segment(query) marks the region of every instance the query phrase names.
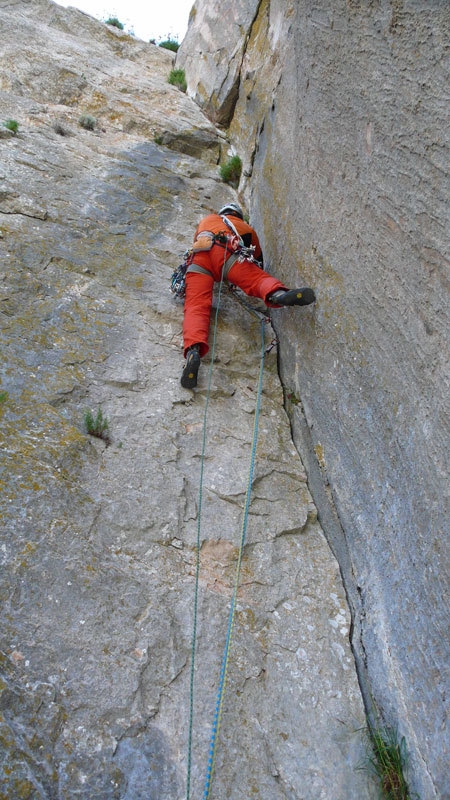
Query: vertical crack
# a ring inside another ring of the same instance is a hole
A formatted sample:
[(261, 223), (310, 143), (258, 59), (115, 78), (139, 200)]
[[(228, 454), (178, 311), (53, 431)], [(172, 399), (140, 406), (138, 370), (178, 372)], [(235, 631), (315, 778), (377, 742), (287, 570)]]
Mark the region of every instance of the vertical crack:
[[(235, 79), (225, 98), (224, 102), (220, 106), (215, 112), (215, 124), (222, 126), (226, 128), (230, 126), (233, 118), (235, 109), (239, 96), (241, 81), (242, 67), (247, 51), (248, 44), (251, 38), (254, 26), (258, 18), (263, 0), (259, 0), (255, 13), (245, 37), (242, 49), (240, 62)], [(222, 90), (228, 78), (228, 71), (215, 96), (219, 97)]]
[(349, 640), (355, 663), (356, 672), (367, 717), (373, 707), (373, 698), (368, 673), (367, 656), (363, 640), (364, 600), (361, 587), (357, 584), (344, 528), (333, 496), (332, 487), (318, 460), (314, 447), (311, 433), (301, 401), (298, 399), (294, 406), (290, 400), (280, 374), (284, 398), (284, 407), (290, 422), (292, 441), (299, 454), (306, 471), (308, 487), (316, 507), (319, 521), (327, 541), (338, 564), (351, 619)]

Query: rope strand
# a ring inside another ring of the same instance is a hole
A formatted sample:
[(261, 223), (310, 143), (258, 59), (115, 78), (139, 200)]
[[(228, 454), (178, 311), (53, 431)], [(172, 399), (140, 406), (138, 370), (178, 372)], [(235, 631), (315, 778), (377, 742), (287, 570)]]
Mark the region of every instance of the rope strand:
[[(235, 618), (241, 568), (247, 529), (257, 444), (265, 354), (265, 325), (271, 318), (247, 304), (241, 303), (261, 321), (261, 355), (251, 454), (241, 531), (240, 543), (236, 568), (234, 586), (229, 613), (227, 632), (221, 667), (216, 703), (213, 720), (203, 800), (209, 800), (211, 791), (221, 722)], [(223, 270), (222, 270), (215, 316), (213, 338), (203, 421), (200, 479), (198, 503), (196, 554), (195, 585), (191, 657), (189, 715), (187, 768), (186, 800), (190, 800), (192, 757), (192, 741), (194, 708), (195, 660), (197, 633), (201, 541), (201, 514), (202, 510), (204, 465), (206, 446), (207, 416), (211, 390), (212, 374), (216, 345), (218, 316), (223, 282)]]
[(207, 416), (211, 390), (212, 376), (215, 355), (218, 321), (218, 317), (223, 281), (223, 269), (219, 287), (217, 305), (214, 320), (212, 345), (205, 405), (203, 418), (202, 445), (200, 467), (197, 524), (196, 558), (193, 623), (191, 654), (190, 689), (189, 718), (188, 743), (187, 770), (186, 800), (190, 800), (191, 769), (192, 763), (192, 740), (194, 705), (194, 679), (197, 630), (199, 584), (201, 537), (201, 519), (203, 492), (203, 479), (206, 444)]
[(240, 544), (235, 576), (234, 589), (230, 608), (228, 628), (222, 662), (216, 705), (213, 722), (207, 770), (203, 800), (209, 800), (213, 780), (218, 738), (220, 729), (224, 698), (227, 680), (228, 667), (234, 626), (241, 567), (246, 535), (256, 452), (261, 399), (265, 351), (264, 328), (265, 322), (264, 318), (261, 322), (261, 337), (262, 341), (259, 378), (253, 433), (252, 447), (246, 495), (241, 532)]

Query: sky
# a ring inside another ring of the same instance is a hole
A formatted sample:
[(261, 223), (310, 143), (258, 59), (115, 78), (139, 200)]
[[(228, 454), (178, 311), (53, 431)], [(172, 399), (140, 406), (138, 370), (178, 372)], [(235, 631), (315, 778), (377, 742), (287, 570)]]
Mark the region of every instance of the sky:
[(55, 0), (60, 5), (66, 7), (71, 6), (81, 10), (100, 20), (105, 20), (111, 17), (117, 18), (124, 26), (124, 31), (133, 32), (135, 36), (146, 41), (153, 39), (157, 42), (169, 38), (173, 39), (181, 43), (187, 29), (189, 14), (195, 0)]

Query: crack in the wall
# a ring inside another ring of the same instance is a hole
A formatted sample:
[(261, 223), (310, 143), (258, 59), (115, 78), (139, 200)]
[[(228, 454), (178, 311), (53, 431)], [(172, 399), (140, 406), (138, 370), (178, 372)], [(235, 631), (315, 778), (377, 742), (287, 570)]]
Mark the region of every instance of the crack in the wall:
[(241, 75), (243, 62), (246, 55), (248, 43), (251, 39), (253, 28), (258, 18), (261, 5), (264, 0), (260, 0), (258, 4), (253, 18), (250, 24), (243, 44), (239, 66), (236, 72), (236, 76), (231, 87), (227, 93), (224, 102), (220, 104), (220, 108), (215, 108), (216, 104), (215, 100), (220, 96), (221, 92), (227, 81), (229, 76), (229, 72), (227, 72), (216, 93), (214, 93), (213, 102), (210, 107), (213, 112), (214, 122), (218, 125), (225, 127), (229, 127), (233, 118), (236, 105), (239, 98), (241, 82)]
[(17, 216), (21, 217), (21, 216), (42, 221), (46, 221), (48, 218), (48, 211), (38, 211), (34, 213), (27, 213), (23, 211), (15, 210), (14, 209), (10, 211), (1, 210), (0, 213), (1, 214), (12, 216)]
[(318, 519), (328, 543), (338, 564), (351, 618), (349, 640), (355, 662), (356, 671), (367, 716), (370, 718), (374, 703), (368, 674), (367, 655), (363, 640), (363, 620), (365, 615), (361, 590), (355, 581), (353, 567), (346, 539), (345, 531), (333, 498), (332, 489), (320, 464), (314, 447), (311, 433), (302, 404), (299, 402), (294, 405), (288, 400), (287, 391), (280, 376), (284, 397), (284, 406), (290, 422), (293, 443), (299, 454), (307, 474), (307, 484), (317, 509)]

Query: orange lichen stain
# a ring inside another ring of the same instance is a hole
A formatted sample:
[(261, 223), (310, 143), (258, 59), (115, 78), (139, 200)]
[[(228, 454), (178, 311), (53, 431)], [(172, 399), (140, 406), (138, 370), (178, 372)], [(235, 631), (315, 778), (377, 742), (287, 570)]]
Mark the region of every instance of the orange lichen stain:
[(323, 445), (319, 442), (314, 446), (314, 450), (319, 463), (321, 469), (324, 470), (326, 469), (326, 464), (324, 454), (324, 450)]
[(17, 665), (24, 661), (25, 660), (25, 656), (20, 652), (16, 650), (15, 650), (10, 654), (10, 658), (12, 662), (16, 665)]
[(257, 628), (255, 614), (253, 610), (249, 608), (242, 610), (237, 612), (237, 617), (242, 625), (254, 632)]
[(35, 788), (33, 784), (27, 779), (14, 779), (14, 797), (18, 800), (28, 800), (34, 796), (35, 796)]
[(22, 550), (19, 554), (20, 562), (19, 562), (21, 567), (25, 568), (29, 566), (28, 562), (27, 557), (33, 554), (36, 550), (38, 545), (35, 543), (27, 542)]

